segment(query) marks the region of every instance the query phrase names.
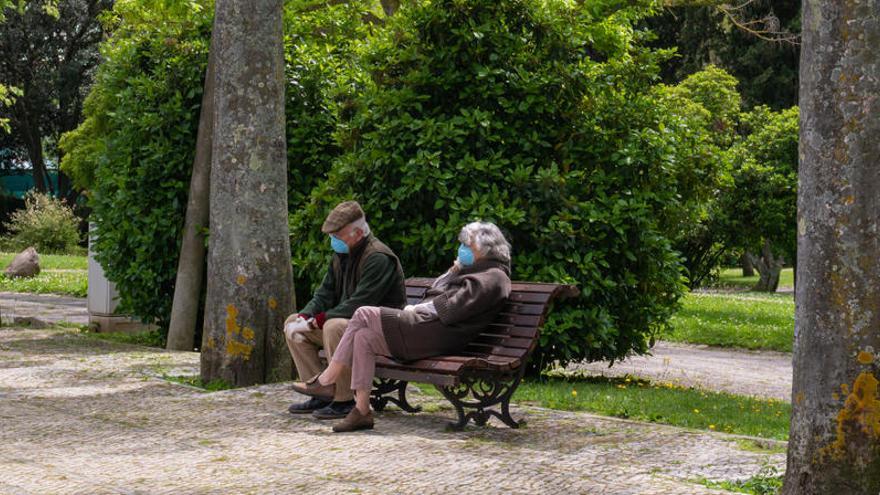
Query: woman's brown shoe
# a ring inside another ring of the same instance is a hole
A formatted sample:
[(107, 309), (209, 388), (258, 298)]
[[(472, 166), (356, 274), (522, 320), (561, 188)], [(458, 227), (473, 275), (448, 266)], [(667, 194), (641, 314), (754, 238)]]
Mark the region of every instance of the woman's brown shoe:
[(319, 375), (317, 375), (305, 382), (293, 382), (292, 389), (298, 393), (327, 400), (332, 400), (335, 393), (335, 384), (321, 385), (318, 380)]
[(368, 429), (373, 429), (374, 425), (373, 416), (371, 411), (364, 415), (360, 412), (358, 408), (354, 407), (349, 414), (345, 417), (343, 421), (332, 427), (334, 432), (350, 432)]

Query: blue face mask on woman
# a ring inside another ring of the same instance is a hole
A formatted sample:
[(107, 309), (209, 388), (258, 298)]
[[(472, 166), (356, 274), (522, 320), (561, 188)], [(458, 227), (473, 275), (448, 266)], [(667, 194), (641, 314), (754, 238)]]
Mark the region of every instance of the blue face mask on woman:
[(458, 261), (464, 266), (468, 266), (473, 265), (474, 261), (474, 254), (470, 247), (460, 243), (458, 250)]
[(331, 248), (337, 253), (342, 254), (346, 254), (349, 252), (349, 248), (347, 244), (343, 241), (335, 236), (331, 234), (330, 239)]

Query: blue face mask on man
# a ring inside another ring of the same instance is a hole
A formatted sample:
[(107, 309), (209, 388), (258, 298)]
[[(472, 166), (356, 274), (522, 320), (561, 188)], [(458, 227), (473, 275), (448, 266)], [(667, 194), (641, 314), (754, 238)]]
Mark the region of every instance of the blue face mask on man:
[(468, 266), (473, 265), (474, 261), (474, 254), (470, 247), (469, 247), (464, 244), (460, 244), (458, 251), (458, 261), (464, 266)]
[(349, 253), (349, 248), (347, 244), (343, 241), (330, 233), (330, 240), (331, 248), (337, 253), (341, 254), (345, 254)]

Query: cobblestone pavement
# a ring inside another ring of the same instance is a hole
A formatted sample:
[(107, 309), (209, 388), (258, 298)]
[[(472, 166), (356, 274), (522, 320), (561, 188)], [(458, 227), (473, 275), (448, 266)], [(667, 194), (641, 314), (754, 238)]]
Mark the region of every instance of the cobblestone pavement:
[(329, 423), (287, 414), (286, 406), (296, 398), (287, 383), (208, 393), (160, 379), (162, 375), (189, 375), (197, 373), (197, 353), (169, 352), (96, 340), (71, 330), (4, 328), (0, 331), (0, 494), (304, 493), (431, 494), (435, 493), (678, 494), (724, 493), (693, 483), (697, 478), (740, 479), (755, 475), (764, 464), (783, 465), (783, 454), (741, 450), (739, 437), (531, 407), (514, 407), (514, 416), (527, 418), (528, 426), (515, 431), (495, 424), (456, 433), (444, 432), (444, 424), (453, 418), (452, 410), (436, 397), (414, 394), (427, 411), (413, 416), (392, 409), (377, 416), (377, 430), (368, 433), (332, 434)]
[(792, 378), (792, 367), (791, 354), (778, 352), (737, 350), (698, 345), (658, 342), (652, 350), (652, 356), (636, 356), (617, 363), (609, 368), (607, 362), (584, 363), (568, 366), (567, 371), (587, 371), (593, 375), (616, 376), (632, 375), (657, 381), (670, 382), (686, 386), (727, 392), (740, 395), (750, 395), (789, 401), (791, 396)]
[(89, 321), (86, 298), (57, 295), (7, 292), (0, 292), (0, 317), (4, 323), (22, 322), (23, 321), (31, 323), (35, 326), (63, 322), (73, 323), (79, 325), (86, 325)]

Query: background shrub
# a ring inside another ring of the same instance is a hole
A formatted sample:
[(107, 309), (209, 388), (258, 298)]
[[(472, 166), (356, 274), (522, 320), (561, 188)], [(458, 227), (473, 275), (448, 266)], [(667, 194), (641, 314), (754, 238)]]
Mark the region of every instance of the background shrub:
[(35, 247), (38, 253), (51, 254), (69, 254), (81, 252), (82, 248), (78, 246), (80, 239), (78, 228), (79, 220), (70, 208), (57, 199), (45, 194), (30, 192), (25, 199), (25, 207), (12, 213), (9, 222), (4, 225), (10, 236), (8, 240), (9, 247), (18, 250), (22, 250), (30, 246)]

